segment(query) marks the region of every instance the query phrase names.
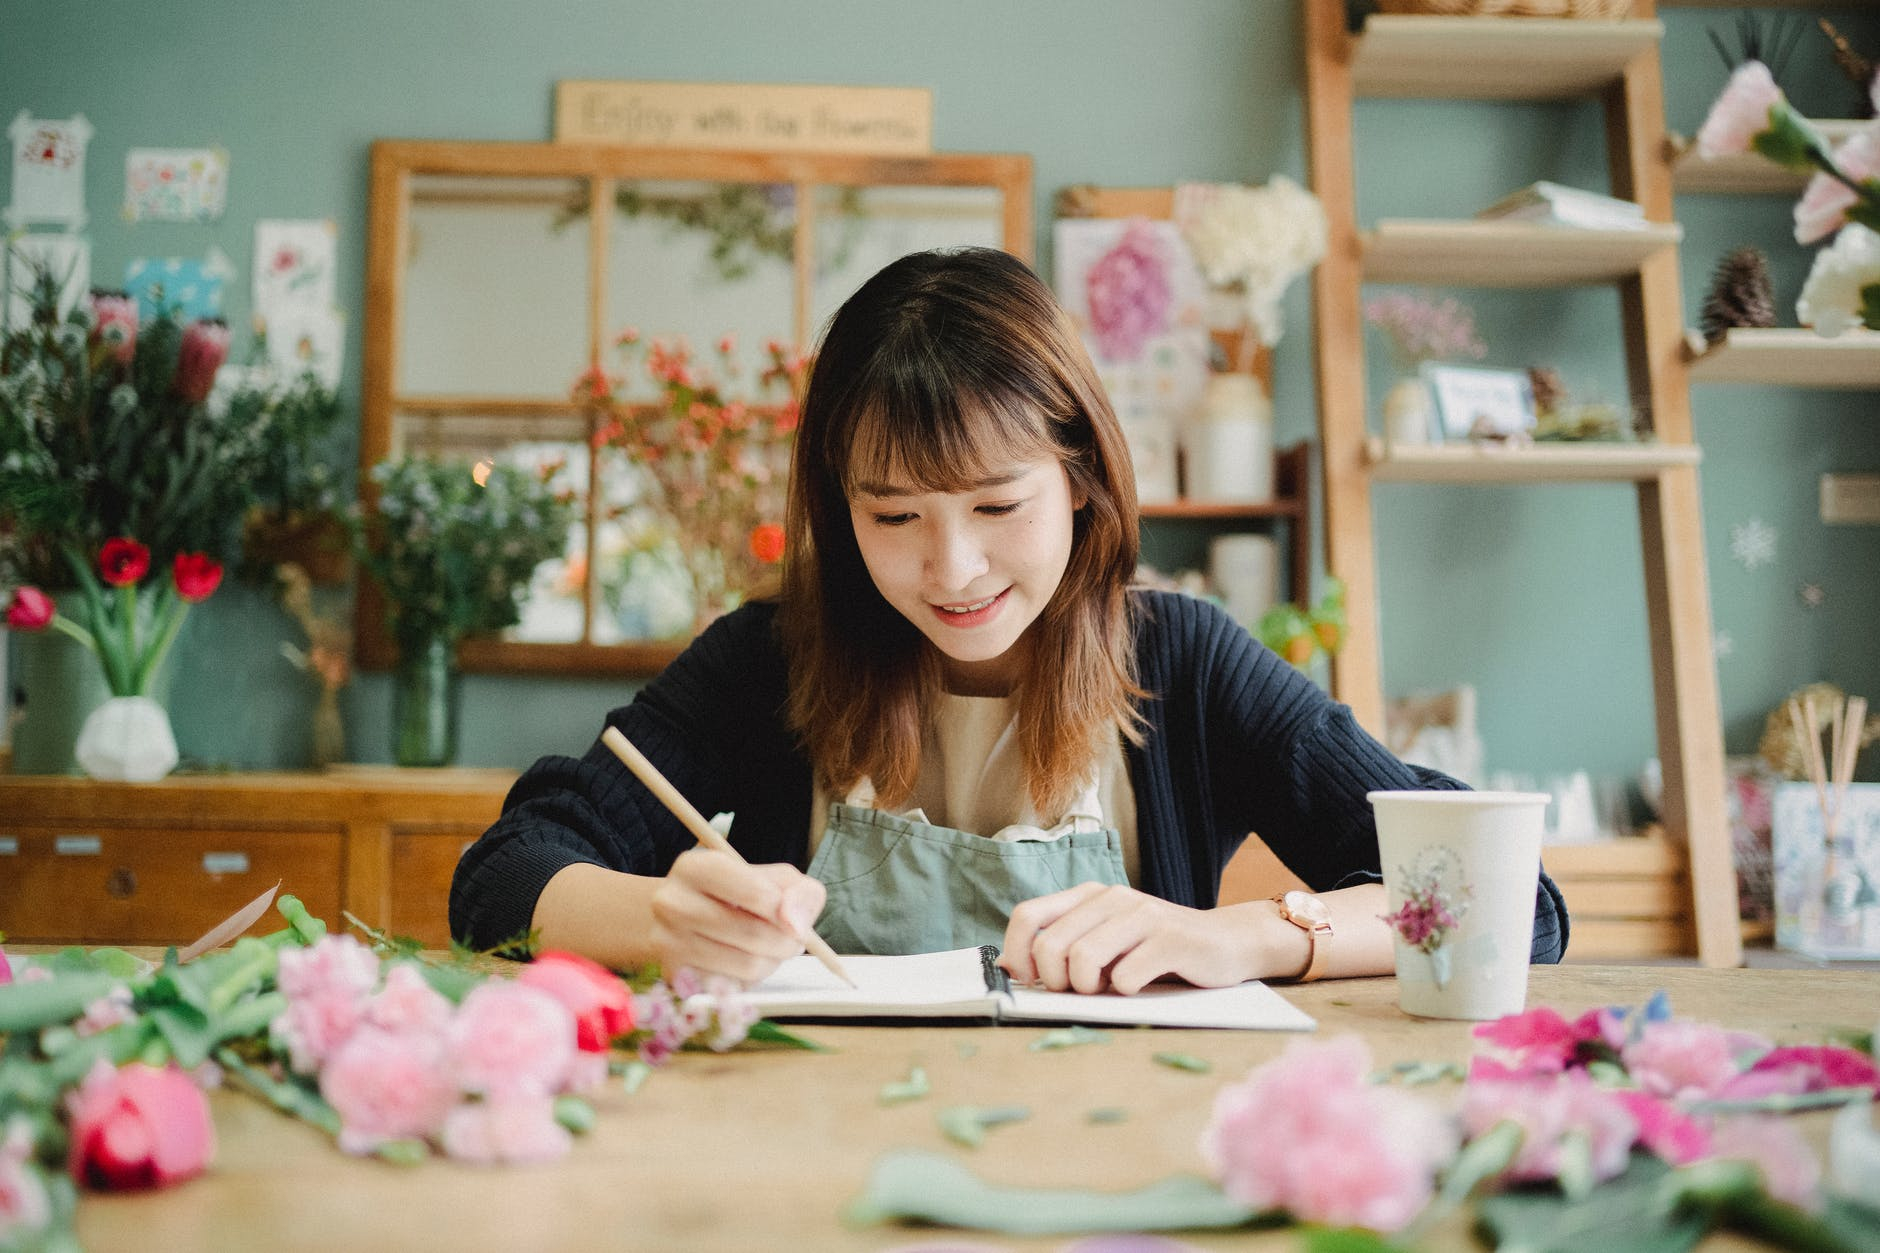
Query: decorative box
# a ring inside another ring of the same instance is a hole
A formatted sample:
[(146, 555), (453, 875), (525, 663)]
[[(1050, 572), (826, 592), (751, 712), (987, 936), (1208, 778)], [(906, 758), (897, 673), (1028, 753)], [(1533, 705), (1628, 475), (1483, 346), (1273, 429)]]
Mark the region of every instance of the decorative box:
[(1880, 959), (1880, 784), (1852, 784), (1846, 790), (1832, 848), (1824, 846), (1824, 821), (1818, 792), (1811, 784), (1785, 783), (1776, 789), (1772, 823), (1777, 947), (1824, 959)]

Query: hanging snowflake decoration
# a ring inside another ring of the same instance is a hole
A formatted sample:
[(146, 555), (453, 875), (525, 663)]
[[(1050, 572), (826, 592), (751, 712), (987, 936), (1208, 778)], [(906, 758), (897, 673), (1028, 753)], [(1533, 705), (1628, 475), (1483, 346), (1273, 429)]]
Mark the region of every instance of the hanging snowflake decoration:
[(1825, 603), (1826, 595), (1825, 589), (1820, 585), (1815, 583), (1805, 582), (1798, 587), (1798, 595), (1803, 606), (1811, 610), (1818, 609)]
[(1776, 560), (1777, 532), (1755, 516), (1731, 528), (1731, 556), (1751, 572), (1772, 563)]
[(1734, 639), (1729, 631), (1720, 631), (1715, 634), (1713, 642), (1713, 651), (1716, 659), (1723, 660), (1731, 657), (1734, 651)]

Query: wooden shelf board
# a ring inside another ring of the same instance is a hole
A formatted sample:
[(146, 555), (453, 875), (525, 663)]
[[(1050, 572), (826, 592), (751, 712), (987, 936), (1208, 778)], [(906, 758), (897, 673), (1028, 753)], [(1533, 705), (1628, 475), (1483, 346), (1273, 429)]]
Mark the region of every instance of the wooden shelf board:
[(1515, 287), (1569, 286), (1612, 282), (1635, 275), (1646, 258), (1660, 249), (1677, 245), (1683, 233), (1676, 223), (1649, 223), (1639, 230), (1595, 230), (1544, 224), (1464, 220), (1382, 219), (1362, 235), (1364, 281), (1378, 283), (1422, 283), (1448, 286)]
[(1209, 502), (1183, 499), (1171, 502), (1142, 504), (1139, 508), (1140, 516), (1147, 519), (1240, 520), (1299, 516), (1302, 511), (1302, 502), (1296, 499), (1279, 499), (1256, 503)]
[(1366, 458), (1371, 479), (1382, 482), (1493, 483), (1604, 481), (1638, 481), (1651, 479), (1665, 469), (1698, 464), (1702, 450), (1695, 445), (1562, 443), (1508, 447), (1492, 444), (1451, 444), (1387, 447), (1384, 440), (1374, 437), (1366, 440)]
[(1827, 339), (1806, 328), (1733, 328), (1722, 343), (1707, 347), (1694, 331), (1687, 339), (1687, 353), (1691, 360), (1690, 377), (1693, 383), (1745, 383), (1829, 389), (1857, 389), (1880, 388), (1880, 332), (1854, 331)]
[[(1672, 152), (1674, 187), (1680, 193), (1768, 194), (1800, 194), (1811, 173), (1786, 169), (1753, 152), (1731, 157), (1704, 159), (1697, 154), (1693, 137), (1673, 136), (1667, 140)], [(1831, 145), (1837, 145), (1868, 123), (1856, 120), (1811, 120)]]
[(1352, 41), (1351, 77), (1354, 91), (1359, 96), (1537, 100), (1576, 98), (1598, 94), (1620, 76), (1627, 62), (1656, 48), (1663, 26), (1656, 20), (1602, 20), (1401, 15), (1372, 15)]

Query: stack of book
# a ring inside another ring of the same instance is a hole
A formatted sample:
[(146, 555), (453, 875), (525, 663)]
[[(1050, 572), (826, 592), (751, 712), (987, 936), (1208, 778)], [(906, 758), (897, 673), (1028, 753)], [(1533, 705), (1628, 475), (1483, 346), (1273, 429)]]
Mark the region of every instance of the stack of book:
[(1476, 219), (1543, 223), (1587, 229), (1608, 230), (1644, 229), (1647, 225), (1641, 205), (1590, 191), (1541, 180), (1515, 192), (1477, 213)]

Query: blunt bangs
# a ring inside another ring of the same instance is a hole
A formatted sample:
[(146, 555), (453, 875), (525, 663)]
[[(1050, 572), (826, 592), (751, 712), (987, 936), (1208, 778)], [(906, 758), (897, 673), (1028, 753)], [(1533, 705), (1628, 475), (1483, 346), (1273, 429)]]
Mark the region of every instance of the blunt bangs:
[(922, 492), (961, 493), (1019, 465), (1047, 459), (1070, 462), (1075, 454), (1053, 435), (1054, 418), (1034, 399), (1013, 394), (957, 393), (928, 389), (925, 396), (881, 392), (858, 403), (849, 416), (847, 437), (831, 444), (847, 451), (838, 476), (844, 496), (851, 499), (886, 486)]

